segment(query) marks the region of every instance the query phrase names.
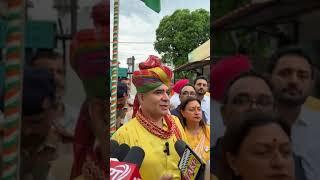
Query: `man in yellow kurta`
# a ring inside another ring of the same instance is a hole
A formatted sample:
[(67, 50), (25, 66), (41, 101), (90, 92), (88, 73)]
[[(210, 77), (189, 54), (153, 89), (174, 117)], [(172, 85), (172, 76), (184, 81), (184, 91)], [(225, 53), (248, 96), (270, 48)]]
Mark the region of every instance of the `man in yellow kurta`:
[[(137, 89), (137, 93), (134, 108), (133, 118), (116, 131), (112, 138), (120, 144), (124, 143), (130, 146), (139, 146), (144, 150), (145, 156), (140, 168), (140, 172), (142, 179), (151, 180), (157, 180), (166, 175), (172, 176), (173, 179), (181, 179), (178, 165), (180, 158), (175, 149), (174, 144), (179, 138), (187, 143), (185, 134), (179, 120), (175, 117), (168, 114), (170, 106), (170, 103), (168, 94), (170, 86), (170, 82), (172, 75), (172, 71), (161, 64), (160, 59), (155, 56), (149, 56), (147, 61), (139, 64), (140, 71), (135, 71), (133, 74), (133, 83)], [(169, 152), (164, 150), (169, 149)]]

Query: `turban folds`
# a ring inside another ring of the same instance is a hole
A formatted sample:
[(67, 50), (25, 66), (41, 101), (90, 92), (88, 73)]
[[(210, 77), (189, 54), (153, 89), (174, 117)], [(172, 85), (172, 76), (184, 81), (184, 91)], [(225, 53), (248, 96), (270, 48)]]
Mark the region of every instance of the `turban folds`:
[(243, 55), (234, 55), (236, 56), (232, 56), (226, 57), (222, 59), (216, 64), (211, 69), (211, 79), (212, 81), (210, 89), (211, 89), (213, 99), (214, 99), (220, 102), (222, 101), (225, 91), (229, 83), (235, 78), (242, 73), (247, 72), (251, 70), (252, 66), (248, 57)]
[(108, 37), (108, 30), (104, 28), (101, 33), (99, 33), (92, 29), (87, 29), (77, 32), (73, 38), (70, 48), (70, 62), (71, 66), (81, 80), (88, 99), (89, 98), (98, 97), (105, 98), (107, 97), (106, 93), (107, 79), (107, 73), (109, 68), (109, 64), (107, 60), (109, 56), (109, 52), (107, 49)]
[(140, 71), (135, 71), (133, 74), (132, 81), (136, 88), (138, 93), (145, 93), (150, 91), (164, 84), (170, 88), (170, 84), (173, 72), (167, 67), (161, 64), (161, 62), (159, 58), (155, 56), (151, 55), (150, 55), (148, 59), (144, 62), (140, 63), (139, 66)]
[[(170, 87), (171, 83), (171, 79), (173, 74), (171, 70), (167, 67), (161, 64), (161, 62), (159, 58), (155, 56), (151, 55), (150, 55), (146, 61), (139, 64), (139, 67), (140, 71), (136, 71), (134, 72), (132, 77), (132, 81), (136, 88), (138, 93), (145, 93), (150, 91), (164, 84), (169, 87)], [(138, 110), (140, 105), (136, 95), (134, 102), (133, 113), (133, 117), (135, 117), (136, 113)]]
[(177, 93), (180, 93), (181, 89), (187, 84), (189, 83), (189, 80), (187, 79), (182, 79), (178, 81), (177, 81), (173, 87), (173, 91)]

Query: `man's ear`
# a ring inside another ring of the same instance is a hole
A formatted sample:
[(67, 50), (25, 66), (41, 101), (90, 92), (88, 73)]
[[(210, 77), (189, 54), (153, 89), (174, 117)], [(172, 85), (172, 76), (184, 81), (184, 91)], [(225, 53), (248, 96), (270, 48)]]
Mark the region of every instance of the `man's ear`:
[(144, 99), (144, 94), (140, 93), (138, 94), (137, 95), (140, 105), (143, 101)]

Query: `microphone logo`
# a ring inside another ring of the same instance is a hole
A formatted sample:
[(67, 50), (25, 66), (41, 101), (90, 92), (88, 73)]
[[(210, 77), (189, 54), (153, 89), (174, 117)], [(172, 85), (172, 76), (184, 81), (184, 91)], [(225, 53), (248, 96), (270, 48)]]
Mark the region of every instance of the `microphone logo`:
[(200, 169), (201, 165), (201, 163), (192, 152), (190, 149), (186, 148), (180, 161), (178, 166), (182, 173), (184, 179), (187, 180), (193, 180), (195, 179), (197, 174)]
[(118, 165), (112, 168), (110, 168), (110, 174), (111, 180), (122, 180), (124, 179), (130, 174), (131, 170), (130, 166), (126, 164), (121, 164), (123, 165)]

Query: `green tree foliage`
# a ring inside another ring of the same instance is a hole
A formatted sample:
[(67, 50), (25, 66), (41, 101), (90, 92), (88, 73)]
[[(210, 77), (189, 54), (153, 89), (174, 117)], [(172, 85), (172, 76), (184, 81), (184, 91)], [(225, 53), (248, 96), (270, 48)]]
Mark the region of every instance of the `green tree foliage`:
[(164, 17), (161, 21), (156, 31), (156, 41), (154, 44), (155, 49), (158, 53), (162, 55), (162, 60), (166, 63), (170, 63), (177, 67), (184, 64), (188, 62), (188, 53), (189, 53), (200, 45), (207, 41), (210, 37), (210, 20), (209, 22), (210, 17), (209, 12), (203, 9), (198, 9), (192, 12), (187, 9), (181, 9), (175, 11), (172, 15)]
[[(214, 46), (213, 49), (213, 56), (219, 57), (225, 55), (232, 54), (238, 50), (231, 36), (231, 33), (222, 31), (223, 32), (215, 32), (213, 35)], [(213, 4), (213, 14), (212, 12), (214, 22), (217, 19), (238, 8), (244, 4), (248, 3), (251, 0), (216, 0), (212, 2)]]
[[(266, 60), (265, 60), (271, 51), (271, 37), (267, 35), (259, 33), (252, 28), (250, 29), (235, 29), (231, 31), (219, 31), (214, 33), (213, 38), (214, 43), (213, 56), (219, 57), (228, 55), (232, 55), (236, 53), (243, 53), (249, 56), (252, 60), (255, 67), (258, 71), (263, 71), (266, 64)], [(248, 4), (252, 0), (217, 0), (213, 2), (213, 19), (215, 20), (223, 16), (244, 5)]]

